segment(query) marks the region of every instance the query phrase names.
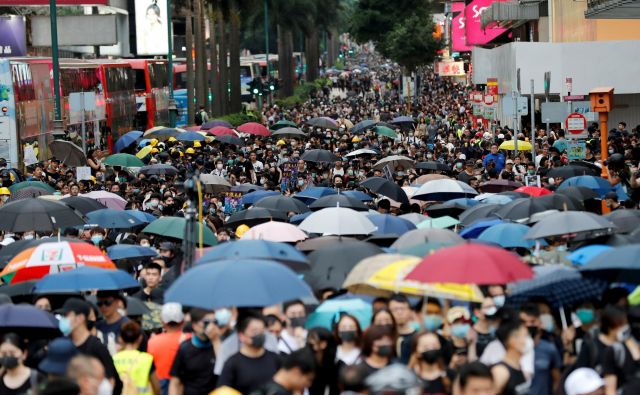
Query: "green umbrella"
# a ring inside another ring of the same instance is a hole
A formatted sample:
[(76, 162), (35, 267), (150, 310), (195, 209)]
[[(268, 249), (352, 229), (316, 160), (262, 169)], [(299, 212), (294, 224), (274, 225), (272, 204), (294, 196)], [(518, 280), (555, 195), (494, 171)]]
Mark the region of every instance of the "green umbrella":
[(283, 119), (277, 122), (273, 125), (272, 125), (270, 129), (273, 130), (277, 130), (286, 127), (292, 127), (297, 128), (297, 124), (291, 121)]
[(124, 153), (119, 153), (110, 156), (105, 159), (104, 162), (105, 165), (124, 167), (141, 167), (145, 164), (137, 157), (133, 155)]
[(9, 187), (9, 190), (12, 194), (24, 188), (31, 187), (39, 188), (47, 191), (51, 193), (55, 192), (54, 188), (48, 184), (40, 181), (24, 181), (13, 185)]
[(376, 134), (384, 136), (395, 139), (397, 136), (396, 132), (390, 128), (385, 126), (377, 126), (373, 129)]
[(425, 220), (421, 222), (416, 226), (418, 229), (429, 228), (438, 228), (443, 229), (451, 227), (461, 223), (453, 217), (447, 216), (442, 217), (434, 218), (430, 218)]
[[(186, 219), (181, 217), (162, 217), (152, 222), (141, 231), (144, 233), (148, 233), (171, 238), (180, 239), (184, 239), (184, 235), (186, 222)], [(199, 228), (203, 228), (203, 244), (210, 246), (214, 246), (217, 245), (217, 238), (210, 228), (206, 227), (202, 227), (202, 224), (198, 224)], [(196, 245), (199, 244), (199, 235), (200, 229), (196, 229)]]
[(451, 246), (454, 244), (434, 242), (428, 242), (413, 246), (399, 249), (397, 251), (398, 254), (415, 256), (421, 258), (426, 256), (439, 249)]

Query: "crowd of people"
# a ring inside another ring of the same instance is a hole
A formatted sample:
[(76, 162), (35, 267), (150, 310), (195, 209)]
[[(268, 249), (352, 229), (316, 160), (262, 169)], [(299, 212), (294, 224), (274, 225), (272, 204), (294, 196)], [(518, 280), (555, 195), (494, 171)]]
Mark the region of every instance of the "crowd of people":
[[(415, 298), (399, 294), (369, 299), (374, 314), (366, 324), (347, 311), (335, 316), (331, 328), (304, 325), (315, 305), (296, 300), (262, 308), (225, 307), (211, 311), (164, 301), (164, 293), (184, 271), (180, 240), (142, 233), (141, 228), (124, 230), (89, 227), (64, 229), (62, 236), (89, 242), (104, 250), (118, 243), (153, 247), (158, 256), (116, 263), (137, 278), (141, 289), (130, 295), (114, 291), (99, 291), (92, 297), (35, 296), (32, 305), (57, 314), (61, 336), (49, 342), (31, 333), (5, 333), (0, 341), (0, 395), (25, 393), (101, 395), (114, 394), (335, 394), (380, 393), (486, 395), (603, 395), (640, 393), (640, 307), (629, 304), (629, 290), (622, 286), (608, 287), (601, 296), (559, 310), (542, 297), (515, 306), (507, 303), (508, 290), (505, 283), (482, 287), (482, 300), (470, 303), (432, 298)], [(482, 192), (484, 184), (497, 180), (527, 182), (528, 176), (539, 176), (540, 186), (553, 192), (567, 176), (558, 170), (570, 165), (564, 131), (539, 129), (535, 141), (529, 141), (526, 129), (515, 137), (535, 145), (537, 156), (532, 159), (529, 151), (500, 150), (501, 144), (514, 138), (513, 130), (493, 123), (488, 128), (474, 121), (469, 100), (470, 87), (427, 70), (421, 73), (421, 90), (409, 106), (400, 89), (401, 71), (373, 54), (362, 54), (338, 77), (303, 104), (290, 108), (264, 105), (261, 122), (270, 127), (285, 121), (298, 125), (304, 136), (261, 137), (241, 134), (243, 145), (221, 143), (215, 139), (196, 144), (172, 138), (147, 139), (144, 143), (152, 146), (144, 163), (172, 165), (177, 171), (152, 175), (104, 164), (105, 154), (96, 148), (86, 153), (92, 179), (77, 180), (75, 169), (55, 158), (30, 166), (22, 173), (0, 159), (0, 207), (15, 200), (8, 187), (22, 180), (45, 182), (60, 195), (77, 196), (93, 191), (108, 191), (126, 199), (126, 207), (156, 216), (185, 216), (188, 198), (181, 184), (192, 174), (212, 174), (223, 178), (240, 191), (267, 190), (291, 197), (313, 187), (331, 187), (337, 191), (359, 190), (372, 196), (363, 203), (381, 214), (427, 214), (430, 205), (420, 201), (399, 202), (370, 193), (359, 184), (369, 177), (387, 177), (403, 188), (415, 185), (427, 174), (457, 179)], [(601, 161), (599, 125), (590, 126), (586, 156), (580, 165), (591, 171), (607, 170), (612, 189), (603, 199), (610, 210), (637, 209), (640, 190), (638, 178), (638, 126), (630, 133), (622, 121), (608, 134), (609, 161)], [(216, 234), (219, 244), (241, 238), (249, 226), (229, 220), (235, 208), (225, 205), (225, 194), (204, 192), (202, 222)], [(160, 305), (158, 329), (145, 329), (142, 317), (127, 313), (132, 298)], [(39, 240), (56, 235), (38, 229), (22, 232), (3, 231), (1, 245), (5, 248), (18, 240)], [(303, 160), (304, 153), (313, 149), (326, 149), (340, 158), (329, 163)], [(437, 164), (421, 168), (401, 162), (389, 168), (376, 167), (377, 161), (396, 155), (406, 157), (415, 163)], [(355, 128), (364, 119), (393, 129), (393, 137), (380, 134), (373, 128)], [(316, 289), (319, 302), (344, 295), (341, 289)], [(330, 117), (335, 127), (318, 127), (307, 123), (317, 117)], [(121, 152), (136, 154), (142, 146), (136, 142)], [(3, 292), (0, 286), (2, 303), (13, 303)], [(399, 116), (410, 116), (410, 121), (392, 122)], [(516, 252), (524, 256), (532, 254), (534, 249)], [(546, 249), (567, 248), (556, 243)], [(360, 149), (364, 154), (348, 155)], [(589, 209), (601, 213), (600, 206)]]

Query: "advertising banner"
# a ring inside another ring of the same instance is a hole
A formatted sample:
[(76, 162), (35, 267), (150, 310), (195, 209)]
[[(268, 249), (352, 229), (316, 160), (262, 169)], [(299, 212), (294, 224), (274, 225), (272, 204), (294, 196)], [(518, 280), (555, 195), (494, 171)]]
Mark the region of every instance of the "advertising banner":
[(16, 114), (15, 103), (12, 79), (9, 61), (5, 59), (0, 59), (0, 157), (4, 158), (11, 163), (12, 167), (18, 167), (18, 141), (16, 131)]
[(23, 16), (0, 16), (0, 57), (7, 57), (26, 56), (27, 54), (25, 20)]
[(150, 0), (136, 0), (135, 5), (136, 36), (137, 50), (137, 55), (166, 55), (168, 51), (167, 11), (166, 6), (166, 1)]
[(482, 29), (481, 22), (481, 15), (492, 3), (506, 1), (504, 0), (467, 0), (464, 13), (465, 15), (466, 45), (483, 45), (490, 42), (508, 30), (504, 28), (492, 28)]
[(465, 76), (464, 66), (464, 62), (460, 61), (458, 62), (437, 62), (437, 71), (440, 76)]
[(458, 52), (471, 51), (473, 47), (466, 44), (466, 30), (465, 26), (466, 22), (465, 15), (465, 6), (464, 2), (457, 2), (452, 5), (453, 18), (451, 23), (452, 51)]

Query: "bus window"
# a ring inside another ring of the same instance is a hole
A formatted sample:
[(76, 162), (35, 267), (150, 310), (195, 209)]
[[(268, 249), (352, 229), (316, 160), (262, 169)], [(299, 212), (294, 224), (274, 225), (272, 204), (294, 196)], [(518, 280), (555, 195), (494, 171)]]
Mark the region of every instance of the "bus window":
[(135, 75), (135, 90), (138, 91), (146, 91), (146, 88), (145, 73), (143, 69), (134, 69)]

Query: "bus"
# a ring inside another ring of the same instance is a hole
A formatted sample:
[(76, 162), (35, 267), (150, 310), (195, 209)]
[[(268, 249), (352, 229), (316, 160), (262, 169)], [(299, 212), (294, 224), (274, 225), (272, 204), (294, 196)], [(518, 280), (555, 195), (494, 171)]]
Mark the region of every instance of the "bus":
[(136, 122), (136, 126), (141, 129), (149, 129), (155, 126), (161, 126), (168, 125), (169, 121), (169, 101), (170, 95), (168, 83), (168, 63), (166, 60), (144, 59), (124, 59), (134, 70), (135, 76), (135, 85), (136, 103), (138, 114)]

